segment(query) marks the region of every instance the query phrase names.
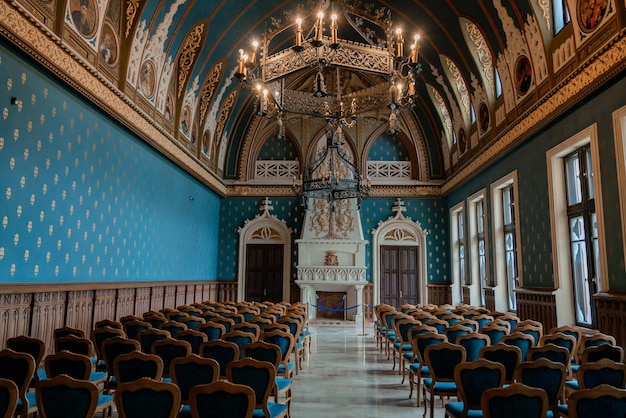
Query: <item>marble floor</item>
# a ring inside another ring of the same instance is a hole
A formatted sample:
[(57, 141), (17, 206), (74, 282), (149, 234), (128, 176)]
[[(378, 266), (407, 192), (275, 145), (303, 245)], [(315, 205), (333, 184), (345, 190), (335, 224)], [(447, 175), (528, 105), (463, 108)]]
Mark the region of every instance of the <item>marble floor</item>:
[[(355, 329), (354, 322), (325, 321), (311, 324), (310, 328), (313, 333), (312, 355), (308, 356), (299, 375), (294, 378), (293, 385), (292, 418), (305, 418), (330, 417), (336, 418), (371, 417), (399, 418), (404, 417), (422, 417), (424, 410), (423, 403), (418, 409), (415, 405), (415, 393), (412, 399), (408, 398), (409, 390), (408, 379), (403, 385), (397, 370), (392, 372), (392, 361), (377, 350), (372, 323), (366, 323), (365, 328)], [(439, 400), (436, 401), (435, 417), (440, 418), (444, 416)]]

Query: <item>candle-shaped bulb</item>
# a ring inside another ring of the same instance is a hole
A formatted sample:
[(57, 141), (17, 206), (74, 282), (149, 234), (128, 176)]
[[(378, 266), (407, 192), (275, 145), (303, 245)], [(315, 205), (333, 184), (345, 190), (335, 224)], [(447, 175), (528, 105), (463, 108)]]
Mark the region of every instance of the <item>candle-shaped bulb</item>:
[(414, 38), (414, 42), (411, 46), (411, 63), (412, 63), (416, 64), (418, 60), (418, 55), (419, 45), (420, 35), (415, 33)]
[(253, 41), (252, 46), (253, 44), (252, 52), (251, 52), (249, 61), (254, 64), (259, 43), (257, 41)]
[(238, 66), (237, 74), (241, 74), (240, 75), (242, 78), (244, 74), (244, 63), (245, 65), (244, 54), (245, 54), (243, 49), (239, 49), (239, 53)]
[(337, 16), (338, 15), (334, 14), (331, 17), (332, 22), (331, 25), (331, 43), (333, 44), (337, 44), (338, 36), (338, 31)]
[(296, 22), (296, 35), (295, 46), (297, 47), (301, 47), (302, 45), (302, 19), (297, 17)]
[(315, 32), (314, 41), (318, 43), (322, 43), (323, 27), (323, 12), (319, 12), (317, 16), (317, 22), (315, 28)]
[(396, 32), (396, 52), (395, 56), (399, 58), (403, 56), (403, 46), (404, 41), (402, 35), (402, 29), (397, 27)]

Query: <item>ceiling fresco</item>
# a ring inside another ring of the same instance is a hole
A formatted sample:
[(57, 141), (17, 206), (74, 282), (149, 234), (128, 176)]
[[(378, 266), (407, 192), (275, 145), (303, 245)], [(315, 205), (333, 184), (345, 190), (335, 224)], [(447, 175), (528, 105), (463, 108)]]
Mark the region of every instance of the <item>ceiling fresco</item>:
[[(270, 0), (66, 0), (2, 0), (3, 6), (14, 9), (36, 23), (39, 31), (59, 42), (65, 50), (152, 125), (184, 158), (171, 156), (164, 145), (156, 147), (199, 178), (213, 178), (206, 184), (221, 184), (220, 194), (239, 193), (234, 185), (248, 184), (253, 189), (250, 162), (267, 138), (275, 134), (275, 123), (253, 113), (254, 96), (234, 78), (240, 49), (250, 50), (252, 40), (267, 39), (267, 56), (293, 46), (296, 16), (303, 19), (304, 37), (309, 38), (318, 11), (338, 13), (338, 37), (364, 46), (391, 48), (387, 30), (402, 27), (407, 39), (414, 33), (420, 34), (417, 100), (399, 114), (399, 135), (420, 166), (413, 178), (416, 185), (441, 185), (467, 172), (477, 158), (513, 129), (526, 115), (564, 86), (563, 82), (582, 69), (607, 46), (623, 36), (625, 8), (623, 0), (417, 0), (395, 1), (346, 0), (298, 1)], [(390, 113), (384, 104), (359, 113), (358, 126), (346, 132), (352, 148), (365, 159), (372, 142), (386, 130)], [(304, 161), (324, 128), (324, 121), (294, 112), (285, 116), (286, 138), (299, 151), (299, 159)], [(388, 82), (386, 76), (351, 68), (336, 72), (326, 67), (323, 72), (331, 90), (341, 89), (343, 95), (360, 94)], [(309, 66), (286, 76), (285, 89), (303, 94), (310, 93), (318, 70)], [(525, 140), (538, 126), (516, 135), (512, 142)], [(115, 116), (124, 123), (133, 124), (122, 115)], [(324, 36), (330, 34), (327, 22)], [(77, 77), (69, 72), (63, 77)]]

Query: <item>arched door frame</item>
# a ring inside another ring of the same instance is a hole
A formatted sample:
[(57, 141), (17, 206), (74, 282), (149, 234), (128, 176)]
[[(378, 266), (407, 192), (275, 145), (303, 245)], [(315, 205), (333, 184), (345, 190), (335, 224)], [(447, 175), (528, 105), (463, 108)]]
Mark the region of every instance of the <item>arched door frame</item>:
[(244, 226), (238, 229), (239, 234), (238, 279), (237, 300), (241, 301), (245, 299), (246, 281), (245, 274), (246, 270), (247, 250), (247, 244), (282, 244), (284, 249), (283, 254), (283, 272), (282, 295), (283, 300), (289, 301), (290, 297), (290, 270), (291, 248), (291, 236), (292, 230), (288, 228), (284, 220), (280, 220), (269, 212), (274, 209), (269, 199), (265, 198), (260, 208), (264, 212), (260, 215), (256, 215), (254, 219), (250, 219), (246, 220)]
[(419, 303), (423, 305), (427, 304), (427, 268), (426, 257), (427, 253), (426, 244), (426, 238), (428, 231), (422, 228), (418, 221), (412, 221), (411, 218), (405, 217), (403, 213), (406, 209), (403, 203), (399, 197), (394, 204), (392, 210), (396, 213), (383, 222), (380, 222), (377, 228), (372, 231), (373, 239), (373, 269), (372, 273), (373, 283), (373, 301), (375, 305), (380, 303), (380, 288), (381, 284), (380, 271), (380, 247), (386, 245), (417, 247), (419, 272)]

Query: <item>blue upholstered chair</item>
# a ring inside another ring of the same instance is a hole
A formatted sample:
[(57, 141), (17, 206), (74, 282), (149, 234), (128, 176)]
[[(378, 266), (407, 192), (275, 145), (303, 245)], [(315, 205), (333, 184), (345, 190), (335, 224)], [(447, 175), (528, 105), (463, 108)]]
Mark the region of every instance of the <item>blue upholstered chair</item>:
[(260, 336), (261, 332), (261, 327), (257, 324), (252, 323), (247, 321), (239, 324), (235, 324), (232, 328), (232, 331), (240, 331), (244, 332), (251, 333), (255, 336), (255, 340), (258, 340)]
[(0, 418), (11, 418), (14, 414), (17, 407), (18, 402), (19, 398), (19, 390), (15, 383), (8, 379), (0, 378)]
[(493, 345), (500, 343), (503, 337), (509, 334), (506, 328), (493, 324), (488, 324), (480, 329), (479, 333), (487, 336), (490, 340), (490, 344)]
[(493, 321), (494, 317), (490, 315), (484, 314), (481, 314), (474, 316), (470, 319), (477, 322), (479, 326), (479, 330), (483, 328)]
[(490, 341), (489, 337), (483, 334), (478, 333), (474, 332), (469, 334), (460, 336), (455, 343), (465, 348), (466, 352), (466, 361), (474, 361), (480, 359), (480, 351), (482, 348), (490, 345)]
[(200, 351), (200, 347), (204, 342), (208, 341), (206, 334), (199, 331), (190, 329), (190, 330), (183, 331), (178, 333), (175, 338), (178, 340), (185, 341), (189, 343), (191, 348), (191, 353), (199, 355)]
[(219, 340), (215, 340), (213, 341), (208, 341), (202, 344), (200, 350), (200, 354), (202, 357), (209, 358), (216, 360), (219, 365), (220, 374), (220, 378), (225, 379), (226, 377), (226, 366), (231, 362), (239, 359), (239, 348), (236, 343)]
[(141, 320), (132, 320), (124, 323), (124, 329), (126, 333), (127, 338), (131, 339), (138, 340), (137, 334), (140, 332), (154, 327), (148, 322)]
[(181, 403), (181, 396), (179, 388), (174, 383), (156, 381), (148, 378), (143, 378), (132, 382), (120, 384), (117, 388), (114, 395), (115, 404), (120, 418), (176, 418), (180, 409)]
[(254, 334), (246, 332), (240, 331), (232, 331), (225, 334), (222, 338), (222, 340), (232, 342), (236, 344), (239, 348), (239, 352), (240, 356), (239, 359), (241, 359), (243, 354), (243, 348), (244, 346), (253, 342), (257, 340)]
[(190, 404), (191, 416), (194, 418), (252, 418), (255, 407), (255, 395), (253, 390), (249, 386), (221, 381), (209, 384), (196, 386), (191, 389), (190, 396)]
[(227, 366), (226, 372), (228, 381), (233, 383), (246, 385), (252, 388), (255, 395), (255, 410), (253, 416), (258, 417), (275, 418), (286, 417), (288, 412), (288, 407), (284, 404), (269, 401), (269, 396), (275, 383), (276, 371), (274, 367), (271, 363), (248, 358), (240, 360), (231, 362)]
[(155, 342), (172, 337), (168, 331), (152, 328), (138, 333), (138, 340), (140, 344), (141, 351), (148, 354), (152, 354), (152, 346)]
[(94, 325), (94, 329), (106, 328), (106, 327), (123, 330), (123, 325), (121, 322), (105, 318), (96, 322)]
[(619, 346), (606, 344), (604, 344), (597, 346), (592, 346), (585, 349), (582, 354), (582, 364), (598, 361), (604, 359), (608, 359), (620, 363), (624, 363), (624, 352), (623, 348)]
[(472, 329), (464, 326), (455, 324), (455, 325), (450, 326), (443, 332), (447, 337), (449, 342), (453, 344), (457, 344), (458, 338), (464, 335), (470, 335), (473, 331)]
[(172, 337), (174, 337), (177, 333), (188, 329), (187, 325), (184, 324), (180, 322), (170, 320), (170, 321), (160, 324), (159, 329), (164, 330), (169, 332)]
[(167, 338), (163, 340), (155, 342), (152, 346), (152, 353), (160, 357), (163, 362), (163, 377), (169, 379), (170, 377), (170, 365), (173, 360), (177, 358), (188, 357), (191, 353), (191, 347), (189, 343), (185, 341), (172, 338)]
[(107, 377), (107, 373), (102, 371), (92, 371), (92, 363), (90, 358), (85, 355), (73, 353), (68, 351), (61, 351), (54, 354), (47, 355), (44, 360), (44, 367), (46, 374), (46, 378), (52, 378), (64, 374), (76, 379), (89, 381), (97, 385), (106, 381)]
[(457, 366), (455, 370), (455, 382), (458, 389), (459, 401), (455, 402), (448, 402), (445, 406), (445, 417), (463, 418), (470, 417), (477, 418), (482, 416), (481, 407), (481, 399), (482, 395), (486, 390), (503, 386), (505, 376), (505, 370), (502, 364), (482, 359), (464, 363)]
[(521, 350), (515, 346), (502, 343), (496, 344), (482, 348), (479, 353), (479, 357), (492, 361), (500, 363), (505, 367), (505, 383), (513, 383), (514, 377), (514, 372), (516, 368), (521, 362)]
[(66, 326), (57, 328), (53, 331), (53, 340), (55, 341), (59, 338), (65, 337), (71, 335), (82, 338), (86, 337), (85, 331), (77, 328)]
[(26, 353), (16, 352), (10, 349), (5, 349), (0, 352), (0, 379), (7, 379), (12, 381), (18, 388), (18, 398), (17, 405), (15, 409), (15, 415), (25, 418), (31, 413), (37, 411), (35, 393), (27, 390), (35, 371), (35, 361), (31, 355)]
[(591, 389), (582, 389), (571, 394), (567, 402), (569, 417), (574, 418), (596, 418), (600, 416), (605, 417), (626, 417), (626, 390), (608, 385), (600, 385)]
[(556, 363), (562, 364), (565, 368), (566, 376), (570, 376), (571, 353), (567, 348), (550, 343), (536, 347), (531, 347), (527, 356), (527, 361), (533, 361), (541, 359), (546, 359)]
[(125, 337), (126, 335), (122, 328), (115, 328), (107, 326), (102, 326), (104, 327), (94, 328), (91, 334), (91, 339), (96, 352), (96, 358), (97, 356), (96, 365), (97, 369), (106, 371), (106, 363), (104, 357), (104, 353), (102, 347), (105, 340), (116, 337)]
[(515, 332), (503, 337), (501, 340), (502, 343), (509, 345), (515, 346), (519, 348), (521, 352), (521, 361), (526, 361), (527, 355), (531, 347), (535, 346), (534, 338), (532, 336), (519, 332)]
[(198, 327), (197, 331), (204, 333), (207, 337), (207, 341), (211, 341), (220, 339), (226, 333), (226, 329), (224, 324), (211, 321), (207, 321), (206, 323)]
[(622, 363), (618, 363), (608, 359), (604, 359), (591, 363), (582, 363), (575, 373), (577, 379), (565, 382), (566, 391), (571, 392), (581, 389), (590, 389), (602, 384), (606, 384), (618, 388), (624, 388), (626, 385), (626, 365)]
[(277, 330), (271, 331), (265, 331), (261, 335), (261, 340), (267, 343), (274, 344), (279, 347), (281, 354), (281, 361), (277, 371), (277, 375), (290, 379), (293, 377), (293, 365), (290, 361), (290, 358), (294, 343), (294, 338), (289, 332)]
[(96, 413), (102, 411), (104, 417), (106, 411), (111, 409), (113, 404), (113, 400), (112, 396), (99, 394), (98, 388), (94, 383), (84, 380), (75, 379), (66, 375), (60, 375), (39, 382), (36, 389), (37, 409), (42, 418), (80, 418), (91, 417)]
[(550, 334), (557, 335), (555, 334), (561, 333), (573, 337), (575, 341), (575, 345), (571, 352), (574, 360), (573, 361), (574, 364), (578, 364), (579, 360), (578, 355), (579, 355), (580, 345), (582, 338), (582, 331), (579, 327), (575, 326), (558, 326), (560, 327), (555, 327), (550, 330)]
[(489, 389), (484, 394), (481, 400), (481, 408), (484, 418), (545, 418), (547, 413), (548, 399), (546, 392), (542, 389), (530, 387), (520, 383), (515, 383), (505, 387)]
[(443, 404), (444, 397), (457, 396), (458, 390), (454, 379), (455, 375), (454, 371), (457, 366), (465, 362), (466, 356), (465, 349), (458, 345), (444, 342), (439, 344), (432, 344), (427, 347), (424, 352), (424, 360), (430, 372), (430, 377), (424, 379), (423, 386), (423, 392), (425, 407), (425, 411), (428, 403), (430, 406), (430, 418), (434, 418), (434, 408), (435, 396), (440, 396)]
[(168, 319), (164, 317), (166, 316), (156, 315), (147, 315), (149, 316), (144, 316), (144, 321), (150, 324), (151, 324), (152, 328), (157, 329), (159, 329), (160, 325), (164, 323), (168, 322)]
[(182, 408), (179, 414), (179, 418), (188, 417), (192, 415), (191, 409), (190, 394), (191, 389), (196, 386), (212, 383), (217, 381), (220, 375), (219, 365), (216, 360), (208, 358), (204, 358), (194, 354), (187, 356), (173, 359), (170, 365), (170, 373), (172, 381), (180, 388)]
[(522, 334), (530, 335), (534, 340), (533, 346), (538, 345), (540, 340), (543, 335), (543, 327), (536, 325), (532, 323), (524, 323), (520, 322), (515, 329), (514, 332), (524, 333)]
[(7, 339), (6, 344), (6, 348), (18, 352), (30, 354), (35, 359), (35, 372), (29, 386), (33, 389), (37, 382), (46, 378), (45, 370), (40, 368), (46, 350), (44, 341), (42, 340), (24, 335), (17, 336)]
[(393, 363), (392, 370), (395, 370), (396, 358), (399, 366), (399, 371), (402, 376), (402, 384), (404, 381), (404, 354), (412, 351), (411, 341), (409, 337), (410, 331), (415, 328), (420, 327), (422, 323), (410, 317), (405, 317), (394, 322), (396, 339), (391, 346), (393, 358)]
[(105, 340), (102, 345), (103, 354), (107, 372), (108, 372), (108, 377), (104, 385), (105, 391), (109, 392), (111, 390), (117, 388), (117, 381), (114, 372), (113, 365), (116, 358), (120, 355), (140, 350), (140, 345), (138, 341), (129, 339), (122, 337), (114, 337)]
[(566, 366), (562, 363), (556, 363), (544, 358), (536, 360), (524, 362), (519, 365), (515, 372), (515, 381), (531, 387), (543, 389), (546, 392), (548, 401), (548, 409), (547, 418), (559, 418), (559, 413), (557, 407), (562, 396), (566, 375)]
[[(410, 391), (409, 398), (411, 398), (415, 386), (416, 390), (416, 406), (420, 407), (421, 385), (423, 379), (431, 376), (429, 369), (425, 361), (425, 351), (428, 346), (435, 344), (439, 344), (447, 341), (447, 336), (440, 334), (431, 332), (427, 332), (423, 334), (417, 333), (414, 330), (413, 334), (412, 345), (412, 351), (414, 355), (414, 360), (409, 366), (409, 377)], [(427, 327), (432, 330), (433, 328)]]
[(199, 326), (200, 326), (206, 323), (205, 319), (197, 316), (190, 315), (190, 316), (181, 320), (180, 322), (186, 325), (187, 325), (188, 329), (193, 330), (197, 330)]
[(144, 353), (140, 351), (134, 351), (129, 353), (119, 355), (114, 359), (113, 368), (113, 372), (118, 384), (131, 382), (143, 378), (150, 378), (156, 380), (161, 380), (163, 373), (163, 361), (158, 355)]

